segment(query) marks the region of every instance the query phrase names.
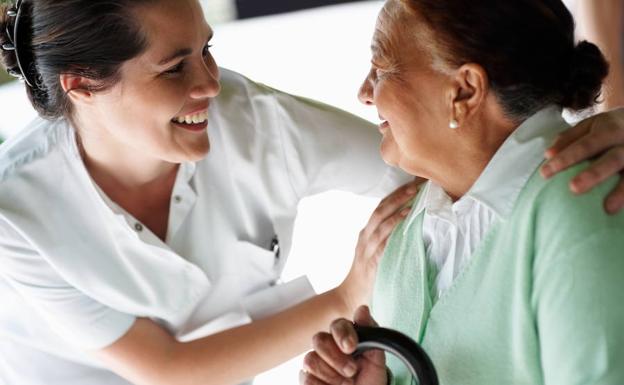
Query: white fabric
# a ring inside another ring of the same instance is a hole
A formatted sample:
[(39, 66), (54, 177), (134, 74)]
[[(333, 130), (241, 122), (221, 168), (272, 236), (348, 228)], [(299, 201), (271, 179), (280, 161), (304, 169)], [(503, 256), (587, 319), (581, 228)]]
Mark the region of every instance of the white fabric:
[[(302, 197), (331, 189), (339, 189), (381, 197), (409, 178), (384, 164), (378, 154), (380, 136), (376, 128), (366, 121), (324, 105), (282, 93), (250, 81), (233, 72), (222, 70), (222, 93), (211, 103), (208, 133), (212, 151), (199, 163), (181, 165), (174, 187), (166, 243), (160, 239), (104, 195), (91, 180), (79, 156), (72, 129), (64, 122), (37, 121), (0, 147), (0, 299), (0, 384), (126, 384), (82, 351), (105, 347), (120, 338), (138, 317), (150, 317), (184, 340), (250, 321), (253, 314), (263, 316), (300, 298), (284, 298), (284, 290), (274, 289), (289, 252), (297, 204)], [(309, 285), (298, 283), (293, 291), (307, 297)], [(27, 372), (18, 371), (27, 361), (34, 370)], [(279, 239), (279, 257), (271, 242)], [(253, 297), (265, 303), (260, 307)]]
[(438, 298), (451, 287), (454, 280), (462, 270), (495, 221), (503, 219), (509, 215), (518, 196), (523, 187), (539, 165), (544, 160), (543, 154), (557, 134), (569, 127), (561, 115), (561, 110), (555, 107), (548, 107), (524, 122), (511, 134), (497, 151), (480, 176), (468, 192), (454, 203), (443, 188), (431, 181), (427, 183), (422, 192), (422, 197), (412, 211), (408, 219), (410, 223), (424, 211), (422, 233), (426, 254), (431, 265), (437, 273), (435, 287)]

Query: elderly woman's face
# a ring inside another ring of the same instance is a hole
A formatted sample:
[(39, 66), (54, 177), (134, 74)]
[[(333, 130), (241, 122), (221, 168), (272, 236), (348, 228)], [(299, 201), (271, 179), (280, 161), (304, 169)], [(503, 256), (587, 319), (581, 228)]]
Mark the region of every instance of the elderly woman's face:
[(376, 107), (381, 120), (380, 129), (383, 135), (381, 147), (382, 157), (386, 163), (400, 167), (411, 174), (429, 177), (428, 172), (422, 167), (436, 158), (448, 137), (449, 112), (448, 103), (445, 99), (446, 92), (451, 85), (451, 78), (434, 68), (433, 50), (427, 42), (431, 40), (430, 33), (419, 17), (404, 7), (399, 0), (389, 0), (380, 13), (373, 38), (371, 69), (360, 90), (359, 97), (362, 102)]

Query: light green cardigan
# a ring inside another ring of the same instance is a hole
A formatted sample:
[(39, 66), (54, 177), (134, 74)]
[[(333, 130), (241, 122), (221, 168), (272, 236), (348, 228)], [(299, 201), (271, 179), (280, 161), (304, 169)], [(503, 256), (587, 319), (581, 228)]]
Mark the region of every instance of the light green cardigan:
[[(405, 221), (393, 232), (380, 266), (373, 301), (373, 313), (381, 325), (397, 329), (412, 337), (424, 347), (436, 367), (441, 385), (508, 385), (513, 384), (582, 385), (624, 385), (624, 213), (609, 217), (602, 209), (603, 198), (616, 184), (615, 178), (584, 195), (574, 197), (568, 188), (568, 181), (586, 165), (579, 165), (545, 182), (536, 172), (524, 187), (510, 215), (494, 224), (450, 288), (434, 304), (422, 238), (422, 212), (403, 236)], [(399, 361), (389, 358), (388, 363), (396, 384), (406, 385), (411, 382)]]

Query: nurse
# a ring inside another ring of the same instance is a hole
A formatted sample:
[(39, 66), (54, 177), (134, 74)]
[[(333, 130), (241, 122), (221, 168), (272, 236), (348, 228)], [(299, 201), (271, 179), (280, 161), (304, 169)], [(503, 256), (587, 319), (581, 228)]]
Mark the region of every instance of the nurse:
[[(418, 192), (415, 183), (396, 188), (411, 178), (374, 157), (381, 138), (374, 125), (327, 106), (256, 84), (236, 73), (218, 69), (209, 51), (212, 33), (196, 0), (37, 0), (0, 7), (0, 41), (3, 65), (12, 73), (23, 78), (30, 100), (42, 118), (3, 145), (0, 154), (0, 382), (11, 384), (238, 384), (308, 349), (310, 336), (334, 318), (346, 317), (369, 296), (379, 257), (392, 227), (408, 213), (402, 206)], [(305, 281), (280, 286), (279, 277), (289, 252), (297, 204), (302, 197), (331, 189), (341, 189), (380, 197), (397, 190), (381, 202), (360, 236), (351, 271), (339, 287), (310, 298)], [(621, 119), (621, 110), (588, 123), (600, 125), (600, 119)], [(604, 142), (592, 139), (604, 151), (614, 144)], [(615, 200), (624, 195), (616, 190)]]

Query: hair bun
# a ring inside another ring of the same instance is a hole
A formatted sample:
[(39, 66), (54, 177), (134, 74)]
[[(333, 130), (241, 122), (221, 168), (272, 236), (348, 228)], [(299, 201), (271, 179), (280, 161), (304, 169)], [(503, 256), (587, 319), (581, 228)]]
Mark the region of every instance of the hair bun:
[(569, 67), (569, 71), (563, 85), (563, 99), (562, 106), (574, 110), (581, 110), (590, 107), (596, 103), (601, 92), (602, 84), (608, 73), (609, 65), (599, 48), (594, 44), (587, 41), (581, 41), (574, 49), (570, 59)]

